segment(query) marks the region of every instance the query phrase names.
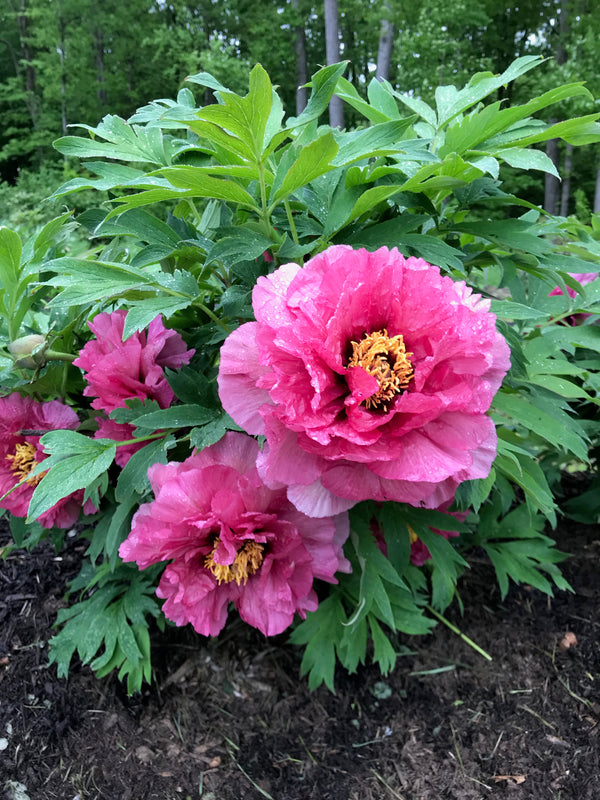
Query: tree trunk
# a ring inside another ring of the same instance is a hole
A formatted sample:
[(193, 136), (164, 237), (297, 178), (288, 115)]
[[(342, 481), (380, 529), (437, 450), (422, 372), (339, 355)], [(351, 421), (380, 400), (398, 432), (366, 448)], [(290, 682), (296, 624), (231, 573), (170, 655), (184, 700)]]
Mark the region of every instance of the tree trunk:
[[(558, 213), (558, 199), (559, 179), (552, 175), (546, 172), (545, 177), (544, 206), (544, 210), (550, 214), (555, 215)], [(546, 153), (558, 171), (559, 163), (559, 158), (558, 139), (550, 139), (546, 144)], [(548, 121), (549, 127), (558, 121), (554, 117)]]
[[(339, 42), (339, 33), (338, 10), (337, 0), (324, 0), (325, 20), (326, 54), (327, 65), (335, 64), (340, 61)], [(344, 128), (344, 114), (343, 101), (335, 94), (331, 99), (329, 106), (330, 126)]]
[(596, 180), (595, 191), (593, 211), (595, 213), (600, 213), (600, 168), (597, 169)]
[[(567, 53), (565, 47), (565, 39), (569, 31), (567, 9), (569, 4), (569, 0), (562, 0), (560, 5), (558, 43), (556, 49), (556, 64), (563, 65), (567, 59)], [(546, 173), (545, 181), (544, 210), (551, 214), (556, 215), (559, 210), (558, 200), (559, 194), (559, 179), (552, 175)], [(558, 170), (559, 164), (559, 160), (558, 139), (547, 141), (546, 152)], [(555, 124), (558, 120), (550, 119), (549, 125)]]
[[(296, 114), (299, 116), (306, 106), (308, 98), (307, 89), (305, 85), (308, 81), (308, 74), (306, 50), (306, 40), (304, 24), (294, 25), (295, 35), (296, 71), (297, 79), (296, 102)], [(292, 7), (296, 12), (299, 11), (299, 4), (300, 0), (292, 0)]]
[(566, 146), (563, 173), (562, 172), (563, 177), (561, 189), (561, 196), (560, 215), (564, 217), (568, 216), (569, 203), (570, 197), (570, 188), (572, 168), (572, 163), (573, 145), (567, 144)]
[[(379, 80), (389, 80), (390, 67), (394, 41), (394, 25), (386, 18), (381, 20), (381, 24), (378, 51), (376, 71), (376, 78)], [(389, 15), (390, 9), (388, 0), (385, 0), (384, 5), (385, 12)]]
[(96, 75), (97, 87), (97, 97), (102, 107), (107, 105), (107, 95), (105, 79), (104, 44), (104, 35), (102, 29), (96, 29), (94, 33), (94, 39), (96, 51), (95, 56)]
[[(68, 122), (66, 100), (67, 74), (65, 65), (66, 35), (66, 23), (61, 13), (59, 20), (59, 45), (58, 49), (60, 62), (61, 74), (60, 90), (61, 96), (61, 119), (63, 135), (66, 135), (67, 131)], [(62, 13), (62, 8), (59, 4), (59, 8)]]
[(29, 35), (29, 20), (27, 12), (27, 0), (20, 0), (18, 17), (17, 18), (22, 57), (22, 61), (25, 66), (25, 82), (26, 98), (25, 102), (31, 119), (33, 128), (36, 128), (39, 116), (38, 99), (36, 95), (36, 75), (35, 68), (33, 64), (33, 54), (30, 46)]

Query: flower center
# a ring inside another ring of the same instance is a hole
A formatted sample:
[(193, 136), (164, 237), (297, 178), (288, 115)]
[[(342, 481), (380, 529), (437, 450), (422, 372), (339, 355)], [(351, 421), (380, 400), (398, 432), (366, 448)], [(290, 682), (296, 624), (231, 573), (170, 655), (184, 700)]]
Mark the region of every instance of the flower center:
[(247, 540), (238, 551), (232, 564), (228, 565), (215, 562), (214, 556), (220, 542), (218, 537), (211, 552), (205, 559), (204, 564), (212, 573), (220, 584), (235, 581), (237, 585), (246, 584), (248, 578), (257, 572), (263, 561), (263, 545), (252, 540)]
[(405, 526), (407, 527), (409, 533), (410, 543), (412, 544), (418, 541), (418, 536), (410, 525)]
[[(37, 464), (35, 457), (36, 450), (33, 444), (27, 443), (17, 443), (14, 455), (6, 455), (7, 460), (12, 461), (11, 469), (13, 473), (17, 478), (19, 482), (24, 479), (30, 474)], [(44, 474), (40, 474), (28, 479), (27, 483), (35, 487), (41, 480)]]
[(352, 355), (346, 367), (354, 367), (359, 366), (369, 374), (376, 378), (379, 385), (378, 391), (363, 402), (367, 409), (382, 410), (387, 413), (389, 405), (395, 396), (401, 393), (408, 385), (414, 373), (412, 365), (409, 359), (413, 354), (406, 351), (404, 342), (401, 334), (389, 338), (386, 329), (365, 334), (359, 342), (352, 341)]

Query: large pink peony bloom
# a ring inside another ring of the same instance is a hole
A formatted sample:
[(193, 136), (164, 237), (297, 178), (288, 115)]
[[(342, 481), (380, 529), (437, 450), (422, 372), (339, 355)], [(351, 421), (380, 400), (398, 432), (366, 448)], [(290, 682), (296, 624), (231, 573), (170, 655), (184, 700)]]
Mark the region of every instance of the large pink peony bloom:
[(196, 631), (205, 635), (216, 635), (225, 625), (229, 602), (233, 602), (244, 620), (268, 635), (280, 633), (291, 623), (296, 611), (303, 617), (318, 606), (313, 585), (314, 578), (336, 583), (334, 572), (350, 570), (341, 548), (350, 531), (346, 513), (318, 520), (308, 518), (289, 503), (284, 489), (272, 490), (265, 486), (255, 469), (259, 446), (255, 440), (243, 434), (230, 432), (219, 442), (190, 457), (182, 463), (156, 464), (148, 472), (155, 497), (155, 501), (141, 506), (134, 516), (131, 533), (118, 552), (125, 561), (136, 561), (141, 569), (161, 561), (172, 560), (163, 573), (157, 592), (165, 601), (163, 608), (165, 615), (179, 626), (191, 622)]
[(225, 409), (248, 433), (266, 436), (266, 446), (259, 459), (259, 470), (267, 485), (288, 485), (288, 498), (304, 513), (317, 517), (336, 513), (363, 499), (392, 500), (434, 508), (451, 499), (462, 480), (487, 477), (497, 449), (494, 423), (485, 413), (510, 364), (508, 345), (498, 332), (488, 303), (464, 284), (440, 275), (440, 269), (414, 257), (406, 259), (395, 249), (382, 248), (373, 253), (335, 245), (302, 266), (286, 263), (271, 275), (259, 279), (252, 296), (256, 321), (244, 324), (227, 338), (222, 348), (219, 378), (220, 397)]
[[(79, 420), (74, 410), (57, 400), (42, 403), (16, 393), (0, 398), (0, 497), (15, 486), (32, 471), (39, 462), (47, 458), (39, 441), (43, 433), (53, 430), (64, 429), (72, 430), (78, 427)], [(80, 490), (64, 498), (39, 517), (38, 522), (45, 528), (57, 527), (68, 528), (76, 522), (81, 511), (84, 492)], [(16, 517), (27, 517), (30, 500), (35, 488), (41, 479), (42, 475), (33, 477), (9, 494), (0, 502), (0, 506)], [(88, 506), (89, 511), (95, 510)]]
[(126, 310), (120, 309), (110, 313), (100, 313), (88, 324), (96, 339), (87, 343), (73, 363), (84, 371), (84, 377), (88, 385), (84, 390), (84, 395), (97, 398), (91, 403), (93, 408), (103, 410), (108, 414), (115, 409), (125, 407), (128, 398), (155, 399), (162, 409), (169, 407), (174, 397), (164, 373), (165, 366), (176, 370), (190, 361), (195, 350), (187, 350), (185, 342), (175, 330), (166, 329), (159, 315), (149, 325), (147, 331), (138, 331), (123, 341), (123, 334)]

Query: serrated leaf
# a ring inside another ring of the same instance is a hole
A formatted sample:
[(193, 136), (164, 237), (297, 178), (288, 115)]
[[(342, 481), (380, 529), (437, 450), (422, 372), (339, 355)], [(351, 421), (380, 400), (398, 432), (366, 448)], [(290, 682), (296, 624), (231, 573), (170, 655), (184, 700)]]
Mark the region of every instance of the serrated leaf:
[(116, 451), (116, 446), (113, 441), (101, 439), (93, 439), (71, 431), (52, 431), (43, 435), (40, 440), (45, 451), (53, 454), (42, 462), (45, 469), (49, 469), (35, 489), (29, 504), (28, 519), (35, 519), (51, 508), (59, 501), (72, 493), (89, 485), (112, 464)]
[(134, 421), (136, 428), (155, 431), (160, 429), (190, 427), (200, 426), (212, 421), (219, 414), (218, 410), (190, 404), (188, 405), (177, 405), (169, 408), (151, 412), (138, 417)]
[(397, 655), (392, 646), (387, 636), (385, 635), (376, 619), (371, 615), (369, 615), (369, 626), (373, 643), (374, 650), (373, 655), (373, 661), (378, 664), (383, 675), (387, 675), (395, 666)]
[(579, 433), (578, 427), (575, 422), (569, 427), (569, 417), (560, 411), (558, 407), (550, 413), (545, 409), (540, 407), (541, 398), (537, 398), (523, 394), (517, 395), (501, 391), (495, 396), (492, 407), (511, 418), (515, 423), (532, 431), (550, 443), (572, 453), (583, 461), (587, 460), (587, 448)]
[(302, 675), (309, 674), (309, 687), (312, 691), (324, 682), (330, 692), (335, 693), (334, 679), (336, 660), (336, 646), (340, 641), (344, 631), (343, 624), (347, 620), (341, 600), (335, 592), (320, 603), (317, 611), (308, 613), (305, 621), (295, 628), (290, 637), (290, 641), (294, 644), (307, 644), (301, 663)]

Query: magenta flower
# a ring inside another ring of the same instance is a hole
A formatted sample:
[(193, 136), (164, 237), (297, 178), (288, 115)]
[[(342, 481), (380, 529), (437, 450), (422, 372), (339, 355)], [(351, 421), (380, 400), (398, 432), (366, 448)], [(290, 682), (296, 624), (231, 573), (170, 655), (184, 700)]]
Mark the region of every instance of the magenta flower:
[[(0, 497), (30, 474), (39, 462), (48, 458), (39, 442), (43, 433), (53, 430), (63, 429), (74, 430), (79, 426), (79, 420), (74, 410), (57, 400), (42, 403), (16, 393), (0, 398)], [(68, 528), (76, 522), (81, 512), (84, 492), (80, 490), (64, 498), (39, 517), (38, 522), (45, 528)], [(0, 502), (0, 506), (16, 517), (27, 517), (29, 505), (33, 491), (44, 475), (38, 475), (28, 479), (24, 484), (10, 493)], [(96, 510), (86, 503), (88, 512)]]
[[(571, 277), (575, 278), (583, 287), (598, 278), (598, 273), (570, 273)], [(565, 320), (572, 325), (578, 325), (583, 323), (592, 314), (586, 313), (579, 313), (568, 316)], [(562, 289), (557, 285), (549, 294), (548, 296), (554, 296), (563, 295)], [(578, 292), (574, 289), (567, 286), (567, 292), (569, 297), (573, 299), (577, 297)]]
[(498, 332), (488, 303), (462, 282), (455, 282), (421, 259), (404, 257), (395, 249), (382, 248), (373, 253), (335, 245), (301, 266), (286, 263), (268, 277), (260, 277), (252, 295), (256, 321), (244, 324), (229, 336), (222, 347), (219, 377), (220, 398), (226, 411), (249, 433), (267, 438), (257, 466), (267, 486), (288, 485), (288, 498), (303, 512), (315, 517), (332, 515), (364, 499), (399, 501), (434, 508), (451, 499), (462, 480), (487, 477), (496, 453), (496, 428), (486, 412), (510, 365), (508, 345)]
[(84, 371), (84, 377), (88, 385), (84, 390), (84, 395), (97, 398), (91, 403), (93, 408), (103, 410), (108, 414), (115, 409), (125, 407), (128, 398), (155, 399), (161, 408), (168, 408), (175, 397), (165, 377), (164, 368), (177, 369), (190, 361), (195, 350), (188, 350), (181, 336), (173, 330), (165, 328), (160, 315), (153, 320), (146, 331), (137, 332), (123, 341), (123, 334), (126, 310), (120, 309), (110, 313), (100, 313), (88, 324), (96, 339), (87, 343), (73, 363)]
[(341, 548), (350, 531), (347, 514), (316, 520), (307, 517), (290, 504), (283, 489), (268, 489), (256, 471), (257, 442), (243, 434), (229, 432), (217, 443), (179, 463), (154, 464), (148, 473), (156, 499), (140, 507), (134, 517), (129, 537), (120, 547), (119, 553), (125, 561), (135, 561), (141, 569), (158, 562), (169, 560), (156, 594), (165, 600), (163, 612), (178, 625), (191, 624), (202, 635), (217, 635), (226, 623), (229, 602), (233, 602), (244, 620), (267, 635), (280, 633), (290, 625), (296, 611), (302, 617), (317, 607), (317, 596), (312, 586), (315, 578), (335, 583), (335, 572), (350, 570)]

